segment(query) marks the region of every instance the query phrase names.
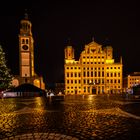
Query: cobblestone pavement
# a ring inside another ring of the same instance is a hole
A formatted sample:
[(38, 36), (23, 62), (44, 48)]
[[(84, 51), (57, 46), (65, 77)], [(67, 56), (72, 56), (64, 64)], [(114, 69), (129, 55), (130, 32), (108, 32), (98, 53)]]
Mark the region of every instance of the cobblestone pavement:
[[(122, 100), (119, 99), (115, 100), (106, 96), (95, 96), (89, 95), (91, 96), (65, 96), (65, 100), (60, 102), (50, 102), (43, 97), (39, 97), (27, 99), (23, 98), (14, 98), (0, 99), (0, 139), (9, 140), (13, 139), (14, 140), (24, 140), (28, 139), (33, 140), (44, 140), (48, 139), (63, 140), (101, 140), (99, 139), (106, 140), (127, 140), (125, 139), (140, 140), (140, 118), (139, 113), (137, 108), (140, 108), (140, 101)], [(138, 114), (133, 110), (137, 110)]]

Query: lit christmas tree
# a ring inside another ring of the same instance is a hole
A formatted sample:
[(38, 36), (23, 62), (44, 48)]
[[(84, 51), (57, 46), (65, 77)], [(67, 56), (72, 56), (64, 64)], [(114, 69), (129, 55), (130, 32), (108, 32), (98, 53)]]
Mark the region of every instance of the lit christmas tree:
[(12, 86), (11, 81), (12, 83), (12, 75), (10, 73), (10, 68), (9, 70), (6, 64), (5, 56), (5, 52), (4, 54), (1, 44), (0, 47), (0, 90), (5, 90)]

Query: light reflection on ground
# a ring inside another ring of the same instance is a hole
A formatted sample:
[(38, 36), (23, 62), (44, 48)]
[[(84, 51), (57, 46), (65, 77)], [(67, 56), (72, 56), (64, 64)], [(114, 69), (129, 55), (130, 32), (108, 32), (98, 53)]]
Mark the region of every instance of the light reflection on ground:
[(68, 136), (72, 136), (68, 138), (89, 139), (116, 139), (116, 136), (119, 140), (123, 139), (127, 139), (130, 137), (140, 137), (139, 130), (140, 132), (140, 116), (130, 113), (125, 110), (124, 106), (134, 104), (130, 101), (128, 102), (120, 100), (111, 100), (105, 96), (94, 96), (96, 95), (89, 96), (85, 96), (67, 96), (64, 101), (51, 103), (47, 101), (43, 98), (38, 97), (30, 99), (8, 99), (0, 100), (0, 138), (7, 138), (7, 137), (11, 138), (17, 136), (26, 134), (26, 138), (31, 138), (35, 135), (37, 138), (37, 133), (42, 135), (42, 137), (49, 137), (52, 133), (54, 137), (57, 134)]

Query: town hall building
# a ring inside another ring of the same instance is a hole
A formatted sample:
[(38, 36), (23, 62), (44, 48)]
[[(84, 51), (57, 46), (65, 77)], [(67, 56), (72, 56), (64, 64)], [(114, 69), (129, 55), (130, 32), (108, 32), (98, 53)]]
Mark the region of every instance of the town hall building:
[(79, 60), (77, 62), (75, 59), (73, 46), (70, 45), (66, 46), (65, 50), (64, 75), (65, 73), (64, 79), (65, 77), (65, 94), (103, 94), (120, 93), (122, 90), (122, 77), (123, 67), (122, 60), (121, 56), (119, 62), (115, 62), (115, 60), (113, 57), (113, 50), (112, 46), (106, 46), (104, 47), (93, 40), (92, 42), (86, 45), (85, 46), (84, 50), (81, 52)]

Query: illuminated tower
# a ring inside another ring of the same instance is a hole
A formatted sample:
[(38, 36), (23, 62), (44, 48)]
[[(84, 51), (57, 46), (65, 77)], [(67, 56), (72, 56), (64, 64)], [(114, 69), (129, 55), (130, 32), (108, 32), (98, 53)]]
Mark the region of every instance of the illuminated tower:
[(74, 50), (72, 46), (67, 46), (65, 49), (65, 59), (70, 60), (74, 59)]
[(107, 46), (105, 50), (106, 50), (107, 58), (108, 59), (112, 59), (113, 57), (113, 48), (111, 46)]
[(20, 77), (21, 77), (25, 78), (25, 82), (30, 82), (29, 79), (35, 75), (34, 72), (34, 49), (33, 45), (34, 41), (33, 39), (31, 30), (32, 26), (31, 22), (28, 20), (28, 16), (29, 15), (25, 14), (25, 18), (22, 20), (21, 21), (21, 25), (19, 37), (19, 58), (20, 64), (19, 62), (20, 66)]
[(32, 34), (32, 24), (29, 19), (27, 13), (25, 13), (25, 17), (20, 22), (19, 42), (19, 66), (20, 74), (14, 78), (12, 82), (14, 86), (17, 86), (25, 83), (29, 83), (34, 85), (42, 89), (45, 89), (45, 85), (43, 81), (43, 77), (37, 75), (34, 70), (34, 42)]

